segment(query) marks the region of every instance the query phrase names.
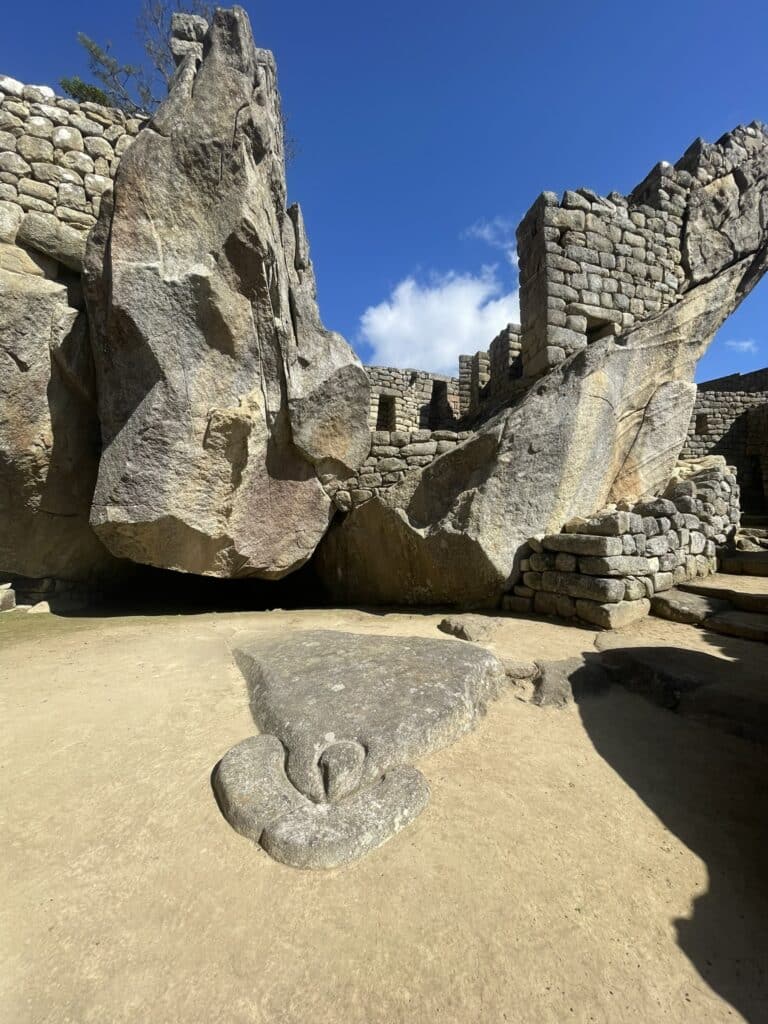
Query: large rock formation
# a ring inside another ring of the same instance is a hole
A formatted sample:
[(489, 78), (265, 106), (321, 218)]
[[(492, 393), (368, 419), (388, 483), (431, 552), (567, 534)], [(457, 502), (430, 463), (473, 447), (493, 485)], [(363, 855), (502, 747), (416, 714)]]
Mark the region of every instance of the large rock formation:
[(88, 520), (99, 455), (99, 427), (96, 415), (92, 358), (84, 314), (73, 305), (70, 293), (80, 289), (71, 279), (69, 288), (55, 277), (61, 272), (56, 262), (15, 244), (17, 228), (24, 219), (20, 210), (8, 203), (0, 203), (0, 390), (0, 572), (33, 579), (54, 576), (65, 581), (90, 583), (115, 575), (120, 567), (90, 530)]
[[(551, 327), (547, 336), (578, 348), (570, 354), (552, 345), (536, 353), (537, 364), (553, 367), (533, 380), (521, 400), (488, 421), (470, 438), (424, 468), (409, 471), (398, 485), (357, 507), (332, 528), (318, 555), (319, 570), (335, 600), (377, 603), (437, 603), (493, 605), (517, 574), (520, 548), (532, 535), (557, 532), (571, 517), (587, 517), (613, 502), (631, 502), (663, 491), (685, 440), (695, 396), (694, 369), (718, 329), (765, 272), (768, 260), (768, 134), (762, 125), (737, 129), (714, 146), (696, 142), (675, 167), (660, 164), (632, 197), (603, 200), (593, 193), (571, 194), (572, 209), (559, 208), (557, 197), (542, 196), (542, 260), (557, 252), (556, 272), (543, 282), (544, 307), (562, 308), (564, 317), (574, 296), (572, 324), (583, 324), (583, 333)], [(595, 268), (616, 284), (620, 267), (634, 271), (641, 257), (656, 258), (635, 226), (656, 219), (660, 239), (672, 239), (675, 273), (659, 271), (635, 293), (653, 296), (653, 280), (667, 287), (650, 316), (641, 301), (635, 308), (644, 316), (624, 330), (622, 314), (586, 305), (577, 290), (579, 264), (560, 255), (565, 247), (585, 263), (610, 256)], [(523, 353), (526, 357), (526, 311), (523, 307)], [(572, 273), (571, 288), (557, 284)]]
[(216, 11), (210, 30), (200, 18), (176, 17), (174, 50), (179, 64), (167, 99), (121, 160), (112, 195), (105, 196), (86, 254), (87, 301), (91, 322), (103, 447), (91, 515), (94, 532), (114, 554), (153, 565), (202, 574), (279, 578), (307, 561), (329, 525), (333, 507), (320, 479), (356, 470), (368, 453), (369, 386), (364, 370), (342, 338), (322, 328), (315, 299), (315, 285), (301, 213), (297, 205), (286, 211), (283, 133), (273, 55), (255, 47), (246, 13), (235, 8)]

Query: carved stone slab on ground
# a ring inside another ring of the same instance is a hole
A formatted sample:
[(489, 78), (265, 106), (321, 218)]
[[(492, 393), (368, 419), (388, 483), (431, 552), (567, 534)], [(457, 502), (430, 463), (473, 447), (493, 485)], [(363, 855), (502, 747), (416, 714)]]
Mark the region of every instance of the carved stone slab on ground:
[(488, 704), (507, 685), (504, 667), (491, 653), (471, 645), (414, 637), (385, 637), (317, 630), (294, 633), (290, 639), (267, 637), (235, 650), (235, 657), (247, 681), (253, 718), (263, 735), (248, 739), (228, 752), (217, 767), (214, 784), (222, 811), (236, 830), (256, 842), (277, 859), (297, 867), (330, 867), (353, 860), (384, 842), (416, 817), (428, 803), (427, 781), (410, 764), (418, 758), (451, 743), (473, 728)]

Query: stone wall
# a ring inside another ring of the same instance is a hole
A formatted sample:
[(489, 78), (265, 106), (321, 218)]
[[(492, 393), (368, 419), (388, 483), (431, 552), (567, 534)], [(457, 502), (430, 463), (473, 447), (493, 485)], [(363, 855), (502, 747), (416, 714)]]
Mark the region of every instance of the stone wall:
[[(706, 257), (696, 236), (701, 213), (708, 215), (709, 203), (731, 211), (739, 208), (742, 187), (748, 187), (733, 170), (745, 156), (763, 144), (766, 128), (757, 122), (739, 127), (712, 145), (696, 140), (675, 166), (660, 162), (627, 198), (614, 192), (605, 198), (587, 189), (566, 192), (561, 199), (549, 192), (540, 195), (518, 228), (523, 363), (526, 377), (539, 375), (599, 338), (619, 333), (669, 307), (683, 292), (703, 279)], [(743, 238), (731, 242), (741, 246)]]
[(521, 326), (516, 324), (508, 324), (491, 342), (487, 351), (480, 351), (472, 355), (459, 355), (459, 407), (464, 423), (475, 423), (487, 418), (503, 406), (510, 404), (530, 386), (531, 381), (523, 379), (523, 364), (521, 352)]
[(640, 192), (643, 201), (613, 193), (606, 199), (587, 189), (566, 192), (561, 200), (553, 193), (542, 193), (519, 227), (521, 304), (525, 329), (525, 364), (528, 375), (539, 373), (592, 341), (632, 326), (635, 321), (658, 312), (673, 301), (684, 276), (681, 266), (680, 238), (685, 206), (685, 189), (669, 176), (664, 181), (665, 188), (651, 186)]
[(423, 468), (472, 435), (469, 431), (459, 432), (451, 429), (434, 431), (425, 430), (411, 431), (373, 431), (370, 455), (359, 472), (345, 481), (331, 485), (329, 480), (326, 485), (338, 508), (345, 511), (358, 506), (398, 484), (404, 477), (407, 470), (419, 467)]
[(73, 100), (57, 97), (49, 87), (24, 85), (0, 74), (0, 201), (14, 204), (24, 211), (48, 214), (64, 224), (86, 233), (97, 218), (102, 195), (111, 185), (120, 157), (143, 124), (138, 119), (126, 117), (121, 111), (90, 103), (79, 104)]
[(739, 489), (734, 469), (726, 466), (723, 460), (716, 458), (681, 464), (664, 497), (643, 502), (625, 510), (609, 509), (588, 520), (572, 520), (560, 534), (531, 538), (528, 551), (521, 563), (521, 580), (502, 602), (508, 610), (577, 619), (605, 628), (618, 628), (648, 614), (652, 596), (685, 581), (709, 575), (717, 570), (717, 547), (729, 541), (739, 524)]
[(456, 429), (459, 413), (459, 382), (456, 378), (412, 369), (404, 369), (375, 366), (366, 366), (371, 386), (370, 424), (371, 430), (406, 432), (415, 430)]
[(711, 454), (719, 454), (737, 468), (742, 494), (742, 504), (745, 511), (760, 511), (765, 508), (768, 492), (764, 488), (760, 459), (759, 420), (755, 420), (750, 436), (750, 411), (768, 405), (768, 367), (748, 374), (734, 374), (698, 385), (696, 404), (681, 458), (697, 458)]
[(768, 507), (768, 401), (766, 403), (749, 410), (746, 414), (747, 424), (747, 434), (746, 453), (747, 457), (755, 459), (759, 472), (759, 476), (762, 487), (762, 511)]

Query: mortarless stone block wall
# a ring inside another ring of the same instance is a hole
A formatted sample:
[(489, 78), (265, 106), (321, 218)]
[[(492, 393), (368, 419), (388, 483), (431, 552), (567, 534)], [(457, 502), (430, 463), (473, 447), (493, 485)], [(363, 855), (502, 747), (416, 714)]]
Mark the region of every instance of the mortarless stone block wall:
[(66, 225), (87, 233), (98, 215), (102, 195), (110, 188), (121, 156), (144, 123), (128, 117), (121, 111), (91, 103), (78, 104), (73, 100), (57, 97), (49, 87), (25, 85), (0, 74), (0, 201), (15, 204), (26, 212), (32, 211), (53, 216)]
[(751, 411), (768, 407), (768, 367), (748, 374), (734, 374), (699, 384), (694, 411), (681, 458), (698, 458), (712, 454), (720, 455), (737, 468), (742, 494), (742, 505), (746, 512), (763, 511), (766, 507), (768, 491), (764, 489), (763, 464), (761, 460), (768, 445), (768, 433), (761, 437), (766, 418), (751, 420)]
[(717, 572), (717, 548), (731, 539), (740, 522), (739, 488), (734, 470), (717, 459), (699, 469), (696, 464), (681, 463), (679, 476), (671, 482), (664, 496), (621, 509), (609, 509), (588, 520), (573, 520), (558, 534), (533, 538), (520, 566), (521, 579), (502, 603), (509, 610), (578, 619), (603, 628), (617, 628), (648, 615), (654, 595), (687, 581)]
[(431, 430), (457, 428), (459, 413), (459, 383), (456, 378), (412, 369), (404, 369), (375, 366), (366, 366), (371, 386), (371, 406), (369, 423), (372, 430), (397, 431)]

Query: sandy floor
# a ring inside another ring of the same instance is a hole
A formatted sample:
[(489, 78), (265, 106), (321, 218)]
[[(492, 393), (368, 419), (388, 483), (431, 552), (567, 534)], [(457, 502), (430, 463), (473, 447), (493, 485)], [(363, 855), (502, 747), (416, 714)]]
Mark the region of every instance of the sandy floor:
[[(218, 812), (209, 784), (210, 770), (229, 746), (253, 732), (243, 684), (229, 654), (233, 642), (254, 632), (310, 625), (435, 636), (438, 617), (327, 611), (92, 619), (10, 614), (0, 617), (0, 666), (3, 845), (0, 917), (0, 1019), (9, 1024), (181, 1022), (185, 1024), (471, 1022), (671, 1022), (768, 1021), (768, 757), (764, 749), (678, 718), (618, 689), (564, 711), (539, 709), (505, 695), (472, 736), (420, 763), (433, 788), (430, 806), (412, 827), (356, 865), (326, 873), (303, 873), (281, 866), (232, 831)], [(594, 632), (511, 619), (495, 638), (500, 652), (519, 658), (559, 658), (594, 648)], [(659, 643), (708, 644), (700, 631), (661, 623), (652, 627)]]

